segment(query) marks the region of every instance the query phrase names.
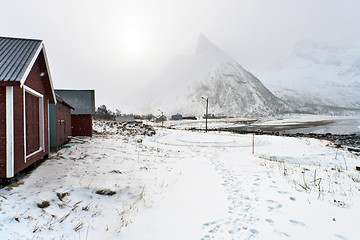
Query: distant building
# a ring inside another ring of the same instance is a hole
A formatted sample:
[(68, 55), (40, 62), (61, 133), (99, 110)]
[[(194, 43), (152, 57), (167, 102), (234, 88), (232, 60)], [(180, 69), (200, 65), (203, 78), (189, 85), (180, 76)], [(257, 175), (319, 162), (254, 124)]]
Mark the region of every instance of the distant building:
[[(228, 117), (224, 115), (220, 115), (208, 114), (208, 119), (223, 119)], [(205, 114), (203, 118), (207, 117), (206, 116)]]
[(185, 120), (197, 120), (197, 117), (193, 116), (187, 116), (182, 118)]
[(57, 94), (69, 104), (75, 108), (75, 110), (71, 110), (71, 119), (72, 131), (71, 136), (92, 136), (92, 117), (95, 113), (95, 95), (94, 90), (55, 90), (56, 95)]
[(116, 121), (121, 122), (135, 122), (135, 117), (132, 115), (120, 115), (122, 116), (117, 116), (116, 119)]
[(44, 45), (42, 40), (0, 37), (0, 178), (11, 178), (17, 173), (39, 160), (45, 157), (49, 154), (49, 104), (57, 104)]
[(177, 115), (172, 115), (171, 118), (171, 120), (182, 120), (183, 118), (181, 114), (175, 114)]

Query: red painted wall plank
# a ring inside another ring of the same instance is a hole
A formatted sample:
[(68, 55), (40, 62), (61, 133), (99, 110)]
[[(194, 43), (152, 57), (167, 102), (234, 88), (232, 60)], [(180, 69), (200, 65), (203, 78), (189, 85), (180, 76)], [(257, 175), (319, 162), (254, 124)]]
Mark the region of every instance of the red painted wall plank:
[(57, 145), (61, 145), (67, 142), (69, 136), (71, 136), (71, 109), (69, 108), (65, 105), (59, 102), (58, 102), (56, 106), (57, 127)]
[(72, 136), (92, 136), (92, 115), (88, 114), (84, 114), (74, 115), (75, 114), (71, 115), (72, 132)]

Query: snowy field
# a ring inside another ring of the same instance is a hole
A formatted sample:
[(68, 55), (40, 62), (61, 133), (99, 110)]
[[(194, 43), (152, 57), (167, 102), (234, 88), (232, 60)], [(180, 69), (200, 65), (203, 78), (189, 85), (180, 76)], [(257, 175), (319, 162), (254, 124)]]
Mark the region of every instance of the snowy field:
[(152, 129), (137, 125), (121, 125), (98, 122), (94, 129), (101, 134), (74, 143), (55, 154), (26, 177), (0, 190), (0, 239), (360, 239), (360, 172), (354, 169), (360, 165), (360, 157), (334, 146), (329, 142), (312, 139), (268, 136), (255, 136), (255, 153), (252, 154), (252, 135), (241, 135), (213, 132), (207, 133), (157, 128), (155, 136)]

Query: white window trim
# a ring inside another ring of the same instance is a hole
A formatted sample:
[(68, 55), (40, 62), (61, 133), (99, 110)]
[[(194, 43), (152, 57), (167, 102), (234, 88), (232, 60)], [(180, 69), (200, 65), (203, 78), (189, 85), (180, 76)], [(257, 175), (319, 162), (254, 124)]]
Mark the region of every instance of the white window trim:
[(6, 178), (10, 178), (14, 176), (14, 87), (10, 86), (7, 86), (6, 89)]
[[(45, 150), (45, 135), (44, 116), (44, 96), (40, 93), (32, 89), (25, 85), (24, 86), (24, 134), (25, 154), (25, 164), (28, 158), (36, 154)], [(39, 134), (40, 140), (39, 138), (40, 144), (38, 145), (40, 145), (39, 149), (34, 152), (33, 152), (28, 155), (26, 155), (26, 99), (25, 94), (26, 92), (33, 95), (34, 96), (38, 97), (40, 99), (39, 104)]]
[[(51, 149), (50, 140), (50, 108), (49, 99), (47, 99), (47, 108), (48, 106), (47, 110), (48, 116), (47, 114), (48, 120), (48, 130), (47, 128), (48, 132), (48, 151), (50, 154), (50, 147)], [(56, 107), (56, 102), (55, 105)]]
[[(27, 155), (26, 158), (28, 158), (39, 153), (43, 151), (41, 147), (40, 146), (39, 150), (36, 151), (31, 153), (32, 154)], [(26, 160), (25, 161), (26, 163)]]
[(57, 101), (55, 93), (53, 86), (53, 84), (49, 65), (47, 55), (45, 49), (44, 43), (42, 43), (42, 48), (44, 56), (46, 67), (48, 75), (51, 88), (51, 90), (52, 96), (54, 100), (54, 104), (56, 105)]
[(26, 164), (26, 149), (27, 151), (26, 146), (26, 106), (25, 108), (26, 104), (26, 101), (25, 88), (23, 87), (23, 115), (24, 115), (23, 118), (24, 131), (23, 135), (24, 139), (24, 161)]

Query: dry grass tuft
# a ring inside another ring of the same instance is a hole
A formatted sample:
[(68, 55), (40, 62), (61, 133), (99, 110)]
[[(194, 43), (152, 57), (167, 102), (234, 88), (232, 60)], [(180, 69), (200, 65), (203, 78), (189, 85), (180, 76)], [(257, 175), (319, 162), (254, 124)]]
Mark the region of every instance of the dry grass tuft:
[(63, 202), (63, 198), (70, 195), (69, 192), (64, 192), (62, 193), (57, 193), (57, 198), (58, 196), (59, 200)]
[(90, 209), (90, 205), (85, 205), (87, 206), (83, 206), (82, 209), (84, 211), (89, 211)]
[(79, 222), (73, 229), (75, 231), (79, 231), (83, 226), (83, 222)]
[(344, 202), (337, 200), (334, 199), (334, 205), (341, 207), (345, 207), (346, 204)]
[(96, 193), (96, 194), (103, 195), (111, 196), (117, 193), (115, 192), (117, 191), (114, 191), (110, 189), (99, 189), (101, 190), (97, 190)]
[(352, 182), (360, 183), (360, 178), (355, 177), (351, 177), (351, 179), (354, 181)]
[(60, 218), (59, 222), (61, 223), (67, 219), (69, 217), (70, 213), (69, 213), (65, 215), (61, 218)]
[(17, 181), (12, 183), (8, 186), (7, 186), (5, 190), (10, 191), (15, 187), (17, 187), (24, 184), (24, 181)]
[(48, 201), (42, 201), (41, 203), (37, 203), (37, 206), (40, 208), (46, 208), (50, 206), (50, 202)]
[(37, 232), (40, 228), (38, 225), (38, 221), (34, 227), (33, 232), (33, 233)]

